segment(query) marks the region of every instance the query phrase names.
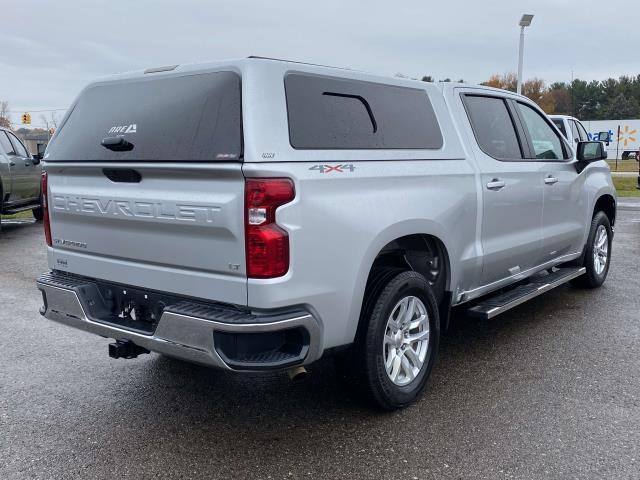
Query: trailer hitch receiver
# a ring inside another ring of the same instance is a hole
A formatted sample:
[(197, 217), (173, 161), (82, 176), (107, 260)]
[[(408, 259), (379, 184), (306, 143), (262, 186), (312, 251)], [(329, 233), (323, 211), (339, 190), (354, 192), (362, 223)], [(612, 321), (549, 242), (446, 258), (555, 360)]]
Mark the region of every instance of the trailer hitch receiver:
[(109, 344), (108, 348), (109, 356), (116, 359), (120, 358), (129, 359), (135, 358), (141, 354), (149, 354), (150, 351), (144, 348), (137, 345), (129, 340), (116, 340), (116, 342)]

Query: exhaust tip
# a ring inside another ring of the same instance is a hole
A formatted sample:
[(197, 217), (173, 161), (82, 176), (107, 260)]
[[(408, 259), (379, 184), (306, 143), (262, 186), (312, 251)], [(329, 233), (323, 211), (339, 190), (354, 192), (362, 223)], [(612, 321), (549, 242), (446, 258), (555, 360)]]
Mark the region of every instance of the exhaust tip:
[(300, 366), (292, 368), (291, 368), (287, 370), (287, 375), (288, 373), (289, 379), (293, 382), (299, 382), (306, 378), (308, 375), (308, 373), (304, 366)]

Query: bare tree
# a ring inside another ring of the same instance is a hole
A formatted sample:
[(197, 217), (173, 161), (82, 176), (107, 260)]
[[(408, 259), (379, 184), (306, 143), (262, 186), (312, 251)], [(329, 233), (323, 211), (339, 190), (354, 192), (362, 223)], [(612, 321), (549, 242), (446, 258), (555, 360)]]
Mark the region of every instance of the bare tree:
[(56, 111), (52, 111), (50, 114), (51, 125), (56, 129), (58, 128), (59, 119), (58, 115)]
[(44, 113), (39, 116), (40, 120), (45, 127), (46, 125), (47, 131), (51, 128), (57, 129), (59, 121), (58, 116), (56, 111), (51, 111), (49, 117), (47, 117)]
[(8, 101), (0, 101), (0, 127), (11, 128), (10, 114), (9, 105)]

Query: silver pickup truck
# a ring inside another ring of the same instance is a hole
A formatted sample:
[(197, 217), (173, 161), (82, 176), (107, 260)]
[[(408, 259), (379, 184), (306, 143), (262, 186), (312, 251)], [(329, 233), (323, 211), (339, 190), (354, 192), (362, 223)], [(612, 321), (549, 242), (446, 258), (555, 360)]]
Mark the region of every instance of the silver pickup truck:
[(601, 142), (580, 142), (574, 151), (541, 110), (527, 98), (503, 90), (460, 84), (435, 84), (271, 59), (250, 58), (232, 62), (164, 67), (107, 78), (86, 86), (70, 109), (44, 155), (45, 229), (50, 270), (36, 282), (45, 300), (41, 312), (46, 318), (115, 340), (108, 348), (112, 358), (129, 358), (152, 351), (209, 366), (238, 371), (285, 369), (295, 375), (322, 356), (334, 353), (365, 395), (384, 409), (400, 408), (413, 401), (423, 388), (435, 362), (441, 332), (447, 328), (451, 307), (465, 308), (473, 316), (488, 319), (565, 282), (588, 288), (600, 287), (608, 273), (616, 211), (616, 195)]
[(42, 170), (39, 157), (31, 155), (19, 139), (8, 129), (0, 128), (0, 229), (1, 227), (1, 215), (10, 215), (26, 210), (32, 210), (36, 220), (42, 220), (43, 212), (41, 205), (41, 182)]

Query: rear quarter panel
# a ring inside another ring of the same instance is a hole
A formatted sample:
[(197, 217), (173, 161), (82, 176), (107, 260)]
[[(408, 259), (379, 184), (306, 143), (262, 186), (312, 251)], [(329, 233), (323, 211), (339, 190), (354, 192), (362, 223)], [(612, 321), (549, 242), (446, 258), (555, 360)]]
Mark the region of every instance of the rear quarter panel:
[(277, 222), (287, 230), (290, 238), (291, 258), (290, 269), (286, 276), (275, 280), (248, 280), (248, 305), (258, 309), (300, 304), (309, 307), (323, 323), (325, 348), (350, 343), (355, 335), (367, 278), (375, 257), (386, 244), (395, 239), (410, 234), (425, 233), (439, 237), (447, 247), (451, 265), (451, 284), (463, 288), (474, 280), (472, 272), (477, 271), (478, 255), (475, 242), (477, 206), (474, 173), (465, 160), (367, 161), (352, 162), (354, 171), (321, 173), (313, 168), (318, 163), (253, 163), (244, 165), (245, 176), (285, 176), (294, 179), (297, 194), (295, 201), (277, 209)]

